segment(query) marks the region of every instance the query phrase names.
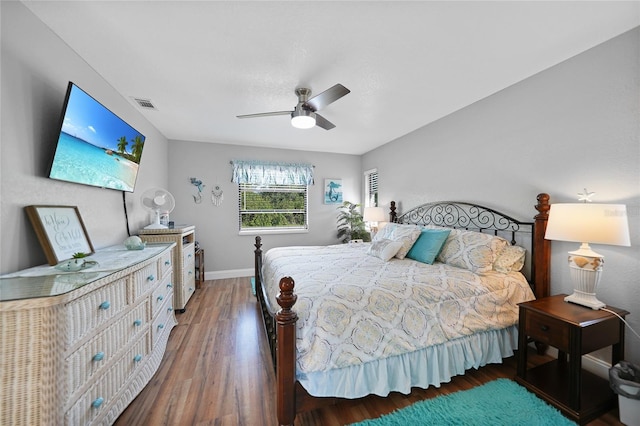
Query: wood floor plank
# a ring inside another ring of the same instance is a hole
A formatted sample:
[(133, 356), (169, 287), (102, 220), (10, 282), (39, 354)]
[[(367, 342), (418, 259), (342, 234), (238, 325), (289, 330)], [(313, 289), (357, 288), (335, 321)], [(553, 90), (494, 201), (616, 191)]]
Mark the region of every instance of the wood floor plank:
[[(179, 325), (172, 330), (165, 355), (159, 369), (150, 382), (116, 421), (117, 426), (195, 425), (200, 426), (270, 426), (276, 424), (275, 399), (275, 377), (261, 320), (261, 316), (251, 289), (249, 277), (205, 281), (189, 302), (184, 313), (176, 315)], [(486, 366), (453, 378), (450, 383), (426, 389), (413, 389), (410, 395), (394, 393), (385, 398), (372, 396), (356, 400), (340, 400), (337, 404), (297, 414), (296, 426), (340, 426), (379, 416), (410, 405), (418, 401), (471, 388), (501, 377), (514, 378), (516, 370), (516, 358), (511, 356), (503, 364)], [(616, 409), (587, 424), (591, 426), (622, 425), (618, 420)], [(535, 365), (549, 359), (532, 352), (527, 361)]]

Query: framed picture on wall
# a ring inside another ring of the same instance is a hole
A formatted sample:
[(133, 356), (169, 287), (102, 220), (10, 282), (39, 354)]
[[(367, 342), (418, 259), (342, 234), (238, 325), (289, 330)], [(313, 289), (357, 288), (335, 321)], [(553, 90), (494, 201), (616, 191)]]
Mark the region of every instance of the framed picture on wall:
[(342, 179), (324, 179), (324, 204), (342, 204), (343, 200), (343, 196)]
[(39, 241), (45, 253), (49, 265), (55, 265), (65, 260), (71, 259), (75, 253), (93, 254), (94, 250), (77, 207), (73, 206), (60, 206), (34, 205), (25, 207), (26, 212), (33, 226)]

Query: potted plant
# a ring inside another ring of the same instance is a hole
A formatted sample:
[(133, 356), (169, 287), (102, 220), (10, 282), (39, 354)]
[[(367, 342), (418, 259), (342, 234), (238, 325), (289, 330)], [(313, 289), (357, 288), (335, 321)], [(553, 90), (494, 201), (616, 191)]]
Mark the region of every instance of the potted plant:
[(360, 204), (352, 203), (348, 201), (344, 201), (342, 205), (338, 208), (340, 211), (337, 218), (337, 236), (344, 244), (352, 240), (361, 239), (365, 242), (371, 241), (371, 235), (366, 229), (362, 214), (359, 212)]

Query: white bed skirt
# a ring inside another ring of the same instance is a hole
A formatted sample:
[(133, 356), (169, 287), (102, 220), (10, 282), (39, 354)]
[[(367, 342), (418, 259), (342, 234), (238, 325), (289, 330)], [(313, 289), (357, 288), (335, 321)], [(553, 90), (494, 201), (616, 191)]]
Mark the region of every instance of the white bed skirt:
[(392, 392), (410, 393), (412, 387), (425, 388), (431, 386), (440, 387), (440, 383), (447, 383), (455, 376), (464, 374), (466, 370), (494, 363), (502, 363), (503, 358), (513, 356), (518, 344), (517, 324), (504, 329), (487, 331), (409, 353), (327, 372), (297, 373), (297, 379), (310, 395), (318, 397), (337, 397), (353, 399), (373, 394), (385, 397)]

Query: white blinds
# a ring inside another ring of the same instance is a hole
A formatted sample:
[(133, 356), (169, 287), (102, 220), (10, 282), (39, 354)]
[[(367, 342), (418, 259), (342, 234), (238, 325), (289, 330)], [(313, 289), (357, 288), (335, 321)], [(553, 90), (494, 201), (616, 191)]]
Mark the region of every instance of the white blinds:
[(376, 207), (378, 204), (378, 174), (377, 169), (373, 169), (365, 172), (365, 193), (366, 207)]

